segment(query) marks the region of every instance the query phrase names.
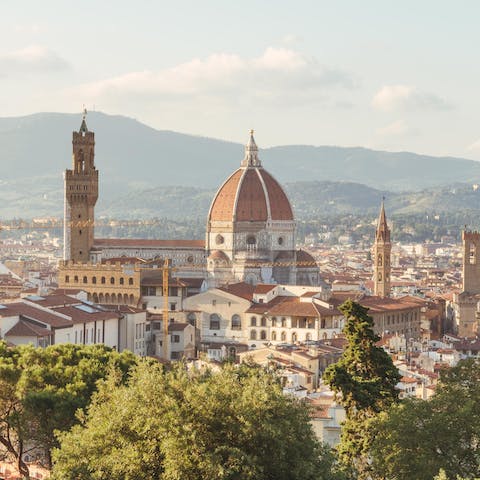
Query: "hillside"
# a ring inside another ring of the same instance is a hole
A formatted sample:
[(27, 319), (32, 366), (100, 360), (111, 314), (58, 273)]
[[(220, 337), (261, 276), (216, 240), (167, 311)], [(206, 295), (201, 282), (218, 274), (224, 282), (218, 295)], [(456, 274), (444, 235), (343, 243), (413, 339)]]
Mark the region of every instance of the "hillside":
[[(375, 212), (382, 196), (386, 195), (390, 213), (412, 213), (424, 211), (455, 211), (463, 209), (480, 209), (480, 193), (472, 189), (472, 184), (480, 181), (480, 162), (463, 159), (428, 157), (405, 152), (397, 153), (382, 152), (359, 148), (296, 146), (281, 146), (261, 150), (260, 157), (265, 165), (287, 189), (299, 219), (325, 214)], [(98, 215), (128, 218), (168, 217), (174, 219), (201, 218), (205, 216), (215, 190), (239, 164), (243, 156), (243, 145), (155, 129), (129, 118), (94, 112), (88, 115), (88, 127), (96, 132), (96, 163), (100, 171), (100, 196), (97, 208)], [(41, 113), (24, 117), (0, 119), (0, 218), (47, 216), (60, 216), (63, 211), (63, 189), (62, 172), (71, 165), (71, 130), (78, 129), (81, 118), (76, 114)], [(261, 133), (257, 139), (261, 145)]]
[[(120, 188), (144, 188), (162, 185), (178, 185), (205, 188), (216, 188), (239, 164), (243, 156), (243, 145), (151, 128), (131, 118), (94, 112), (88, 114), (87, 124), (96, 134), (96, 163), (101, 172), (102, 191), (105, 198)], [(480, 162), (465, 159), (425, 156), (407, 152), (392, 153), (359, 148), (293, 145), (261, 149), (260, 156), (264, 164), (282, 183), (314, 180), (321, 181), (345, 181), (361, 183), (375, 188), (394, 190), (414, 190), (455, 182), (480, 182)], [(0, 118), (0, 179), (12, 181), (35, 177), (56, 176), (60, 186), (62, 170), (69, 167), (71, 155), (71, 131), (79, 128), (81, 118), (79, 114), (40, 113), (23, 117)], [(261, 131), (256, 140), (262, 145)]]

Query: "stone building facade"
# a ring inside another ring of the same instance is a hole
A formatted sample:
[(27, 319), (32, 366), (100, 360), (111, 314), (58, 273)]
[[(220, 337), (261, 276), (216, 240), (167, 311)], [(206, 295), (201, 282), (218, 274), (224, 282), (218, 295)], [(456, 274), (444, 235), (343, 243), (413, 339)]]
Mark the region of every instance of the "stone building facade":
[(112, 238), (100, 239), (94, 236), (94, 208), (98, 195), (98, 172), (94, 163), (95, 146), (94, 133), (88, 130), (84, 114), (79, 132), (73, 132), (73, 169), (65, 171), (65, 259), (60, 263), (59, 288), (81, 288), (88, 292), (90, 300), (116, 304), (141, 305), (141, 273), (146, 267), (161, 269), (164, 261), (169, 258), (172, 267), (171, 276), (206, 280), (206, 288), (243, 281), (253, 284), (268, 282), (291, 284), (318, 285), (320, 280), (318, 266), (313, 257), (305, 251), (296, 249), (296, 225), (291, 205), (281, 186), (261, 165), (252, 131), (240, 168), (230, 176), (215, 195), (208, 215), (206, 240), (161, 240)]

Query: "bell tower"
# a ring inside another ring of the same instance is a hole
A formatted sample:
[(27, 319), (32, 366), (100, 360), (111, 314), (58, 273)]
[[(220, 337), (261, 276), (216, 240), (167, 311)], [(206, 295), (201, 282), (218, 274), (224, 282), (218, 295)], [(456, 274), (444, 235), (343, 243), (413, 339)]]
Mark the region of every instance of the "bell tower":
[(382, 201), (381, 208), (376, 231), (375, 241), (373, 249), (374, 283), (374, 294), (383, 297), (388, 297), (390, 293), (391, 255), (391, 250), (390, 231), (387, 222), (384, 205), (384, 201)]
[(94, 160), (94, 150), (95, 144), (94, 133), (88, 130), (86, 122), (86, 110), (84, 110), (81, 126), (78, 132), (73, 132), (72, 140), (73, 150), (73, 165), (71, 170), (67, 169), (64, 175), (65, 201), (64, 226), (64, 259), (83, 263), (89, 261), (89, 254), (94, 242), (94, 209), (98, 196), (98, 171), (95, 167)]

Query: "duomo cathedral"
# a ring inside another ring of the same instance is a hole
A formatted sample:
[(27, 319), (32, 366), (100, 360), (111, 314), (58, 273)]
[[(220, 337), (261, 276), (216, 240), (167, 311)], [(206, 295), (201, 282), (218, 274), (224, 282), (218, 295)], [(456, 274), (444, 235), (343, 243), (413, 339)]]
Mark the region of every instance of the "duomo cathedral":
[[(73, 133), (73, 166), (64, 173), (65, 203), (64, 260), (60, 266), (59, 282), (61, 287), (70, 287), (77, 283), (88, 291), (97, 290), (119, 283), (125, 291), (120, 300), (135, 304), (139, 298), (135, 291), (140, 284), (143, 270), (147, 267), (159, 268), (164, 260), (169, 259), (177, 277), (202, 280), (204, 288), (216, 287), (244, 281), (253, 285), (261, 283), (317, 286), (320, 282), (319, 269), (313, 257), (307, 251), (296, 249), (296, 224), (293, 209), (283, 188), (262, 165), (252, 131), (239, 167), (222, 184), (213, 198), (207, 217), (206, 240), (163, 240), (112, 238), (103, 239), (94, 237), (95, 216), (94, 212), (99, 190), (99, 173), (95, 164), (95, 133), (88, 130), (84, 114), (79, 131)], [(99, 292), (91, 300), (98, 300)], [(102, 275), (102, 268), (109, 272)]]

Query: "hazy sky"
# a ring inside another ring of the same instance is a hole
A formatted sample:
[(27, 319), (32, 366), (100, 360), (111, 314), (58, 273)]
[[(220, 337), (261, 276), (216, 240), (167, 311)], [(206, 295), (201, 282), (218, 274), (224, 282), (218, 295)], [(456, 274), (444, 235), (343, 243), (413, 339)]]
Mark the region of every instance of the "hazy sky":
[(405, 150), (438, 155), (454, 155), (480, 159), (480, 60), (480, 1), (402, 0), (327, 1), (237, 0), (149, 0), (2, 1), (0, 16), (0, 116), (17, 116), (41, 111), (80, 112), (84, 103), (88, 108), (134, 117), (152, 127), (245, 142), (249, 128), (255, 128), (257, 142), (261, 147), (284, 144), (355, 145), (396, 151)]

